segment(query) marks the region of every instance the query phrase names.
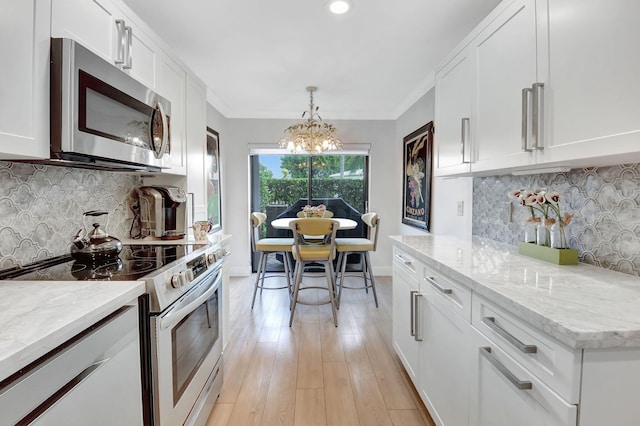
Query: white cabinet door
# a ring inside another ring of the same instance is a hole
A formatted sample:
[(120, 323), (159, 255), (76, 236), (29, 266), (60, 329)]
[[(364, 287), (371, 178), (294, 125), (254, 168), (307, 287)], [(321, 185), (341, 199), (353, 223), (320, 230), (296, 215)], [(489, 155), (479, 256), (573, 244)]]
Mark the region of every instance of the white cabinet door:
[(535, 0), (516, 0), (474, 39), (473, 44), (475, 60), (476, 84), (474, 119), (472, 124), (476, 153), (472, 171), (494, 170), (531, 164), (535, 163), (536, 155), (532, 152), (523, 152), (521, 144), (522, 138), (523, 120), (528, 123), (528, 117), (523, 110), (523, 89), (532, 87), (537, 81), (537, 21)]
[(577, 406), (566, 402), (504, 352), (499, 347), (476, 330), (472, 328), (472, 354), (474, 358), (471, 375), (472, 379), (469, 424), (477, 426), (575, 426), (577, 421)]
[[(159, 49), (143, 31), (133, 23), (131, 18), (127, 15), (130, 11), (123, 11), (109, 0), (54, 0), (51, 15), (51, 36), (69, 38), (73, 39), (118, 67), (148, 87), (155, 88), (155, 71), (156, 55)], [(126, 56), (126, 51), (122, 47), (123, 43), (129, 45), (130, 56)], [(123, 31), (124, 26), (129, 28), (130, 34)], [(118, 21), (122, 21), (120, 31)]]
[(51, 15), (51, 37), (58, 38), (70, 38), (107, 60), (112, 62), (114, 56), (116, 35), (115, 21), (118, 17), (117, 10), (109, 0), (53, 0)]
[(469, 391), (471, 359), (471, 347), (469, 343), (471, 335), (471, 324), (461, 316), (442, 304), (438, 296), (427, 291), (422, 293), (420, 299), (420, 308), (421, 326), (419, 333), (421, 340), (419, 375), (419, 393), (428, 408), (430, 413), (438, 425), (467, 425), (469, 409)]
[(470, 54), (473, 50), (465, 49), (442, 68), (436, 75), (435, 107), (436, 131), (434, 141), (435, 147), (434, 176), (446, 176), (470, 172), (471, 153), (471, 115), (472, 95), (473, 61)]
[[(553, 162), (590, 158), (589, 165), (598, 165), (601, 157), (618, 155), (619, 162), (639, 161), (640, 149), (640, 51), (637, 44), (640, 39), (640, 26), (637, 21), (640, 16), (640, 3), (636, 0), (613, 0), (604, 4), (592, 1), (578, 2), (567, 0), (549, 1), (549, 84), (546, 92), (547, 114), (546, 123), (548, 134), (544, 152), (544, 162)], [(629, 158), (628, 153), (635, 154), (634, 158)]]
[(159, 56), (157, 75), (157, 84), (156, 91), (171, 102), (170, 125), (170, 135), (171, 139), (170, 144), (171, 168), (162, 172), (166, 173), (186, 175), (186, 73), (183, 68), (166, 54), (162, 53)]
[(2, 4), (0, 31), (0, 50), (3, 54), (2, 78), (0, 78), (0, 159), (49, 158), (49, 78), (50, 22), (51, 0), (5, 0)]
[(419, 286), (415, 276), (407, 272), (405, 267), (400, 266), (396, 264), (397, 260), (394, 260), (393, 271), (393, 325), (392, 329), (393, 341), (393, 345), (407, 372), (414, 384), (418, 383), (418, 375), (420, 351), (419, 343), (416, 339), (415, 334), (416, 325), (414, 320), (415, 318), (414, 304), (415, 296), (418, 292)]
[(205, 161), (206, 147), (206, 87), (188, 73), (186, 88), (186, 111), (187, 115), (186, 122), (187, 181), (187, 188), (189, 193), (193, 193), (193, 207), (195, 220), (205, 220), (207, 216), (206, 203)]

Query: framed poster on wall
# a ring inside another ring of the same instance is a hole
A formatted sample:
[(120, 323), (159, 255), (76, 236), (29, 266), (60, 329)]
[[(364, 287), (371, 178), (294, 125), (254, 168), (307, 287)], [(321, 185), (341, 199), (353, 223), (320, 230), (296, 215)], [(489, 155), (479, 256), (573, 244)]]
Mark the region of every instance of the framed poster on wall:
[(432, 172), (433, 122), (430, 122), (403, 138), (403, 200), (402, 223), (428, 231), (430, 219), (430, 203)]
[(221, 229), (221, 207), (220, 174), (220, 162), (219, 139), (219, 133), (211, 128), (207, 127), (207, 153), (205, 167), (207, 191), (207, 218), (212, 224), (212, 233)]

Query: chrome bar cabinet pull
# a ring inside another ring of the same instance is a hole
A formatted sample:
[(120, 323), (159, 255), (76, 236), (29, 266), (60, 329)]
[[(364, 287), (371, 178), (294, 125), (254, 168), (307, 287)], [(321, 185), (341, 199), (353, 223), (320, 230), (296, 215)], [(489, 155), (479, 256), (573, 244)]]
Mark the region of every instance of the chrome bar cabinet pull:
[(125, 26), (124, 31), (126, 37), (124, 49), (125, 56), (125, 62), (122, 69), (132, 69), (132, 28), (129, 26)]
[(509, 342), (509, 343), (522, 352), (530, 354), (533, 353), (537, 353), (537, 346), (525, 344), (518, 339), (496, 323), (494, 317), (483, 317), (481, 321), (486, 326)]
[(415, 327), (416, 323), (415, 318), (415, 295), (419, 292), (417, 291), (410, 291), (410, 335), (415, 337), (416, 335)]
[(519, 379), (504, 366), (492, 353), (491, 347), (480, 347), (479, 350), (481, 355), (485, 358), (513, 384), (517, 389), (522, 390), (527, 390), (532, 389), (532, 383), (529, 381), (523, 381)]
[(470, 118), (461, 118), (461, 142), (462, 164), (471, 164), (471, 158), (467, 159), (466, 152), (467, 154), (467, 148), (469, 139), (470, 129)]
[(125, 34), (125, 21), (121, 19), (117, 19), (115, 23), (117, 31), (116, 56), (114, 60), (114, 64), (123, 64), (125, 61), (125, 45), (126, 41)]
[(532, 87), (532, 145), (534, 150), (544, 150), (543, 141), (544, 103), (544, 83), (534, 83)]
[(529, 109), (529, 104), (530, 96), (532, 92), (532, 88), (523, 88), (522, 91), (522, 130), (521, 151), (526, 152), (530, 152), (534, 150), (528, 147), (528, 131)]
[(440, 285), (436, 280), (435, 277), (425, 277), (424, 280), (426, 281), (432, 286), (440, 292), (444, 294), (451, 294), (453, 293), (453, 289), (449, 288), (445, 288)]
[(415, 328), (415, 341), (423, 341), (422, 335), (421, 324), (421, 317), (420, 300), (423, 296), (417, 291), (414, 297), (415, 303), (414, 313), (415, 313), (414, 317), (415, 323), (414, 330)]

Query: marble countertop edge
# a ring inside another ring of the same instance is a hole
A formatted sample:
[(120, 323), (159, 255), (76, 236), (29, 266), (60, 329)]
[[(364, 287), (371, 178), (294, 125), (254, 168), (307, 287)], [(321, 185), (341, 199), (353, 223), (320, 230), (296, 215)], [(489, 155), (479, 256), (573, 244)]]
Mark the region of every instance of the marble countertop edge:
[[(435, 236), (391, 236), (393, 243), (417, 258), (427, 266), (454, 279), (486, 299), (573, 349), (595, 349), (640, 347), (640, 278), (584, 264), (574, 266), (558, 266), (519, 255), (516, 247), (477, 237), (468, 240)], [(500, 269), (504, 274), (512, 270), (528, 270), (550, 280), (555, 273), (563, 274), (560, 285), (532, 301), (523, 294), (536, 290), (525, 286), (521, 282), (514, 284), (509, 282), (510, 277), (499, 277), (472, 276), (472, 253), (463, 253), (461, 257), (454, 260), (449, 256), (454, 248), (464, 251), (486, 250), (489, 257), (494, 249), (496, 254), (505, 259)], [(620, 293), (620, 303), (626, 303), (638, 307), (627, 321), (602, 312), (606, 309), (596, 305), (599, 301), (605, 304), (616, 300), (616, 292)], [(596, 292), (600, 284), (604, 293), (602, 300), (584, 300), (579, 303), (583, 289), (578, 285), (574, 288), (564, 285), (568, 280), (574, 280)], [(439, 254), (429, 252), (440, 244), (450, 252)], [(612, 319), (613, 325), (597, 324), (599, 314), (605, 320)], [(589, 302), (593, 304), (594, 320), (590, 318)], [(638, 300), (628, 300), (629, 291), (635, 296), (637, 291)], [(563, 301), (570, 308), (565, 311), (559, 306)], [(420, 243), (430, 241), (426, 250)], [(579, 311), (582, 302), (585, 308)], [(522, 263), (528, 265), (524, 269)]]

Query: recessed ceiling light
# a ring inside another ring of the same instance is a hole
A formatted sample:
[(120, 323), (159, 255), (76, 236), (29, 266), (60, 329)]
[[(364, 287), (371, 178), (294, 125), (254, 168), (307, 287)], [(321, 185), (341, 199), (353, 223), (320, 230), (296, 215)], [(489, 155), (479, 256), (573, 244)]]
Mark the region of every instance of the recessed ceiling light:
[(344, 0), (334, 0), (329, 3), (329, 8), (332, 13), (337, 14), (343, 14), (347, 12), (350, 8), (350, 4), (348, 1)]

